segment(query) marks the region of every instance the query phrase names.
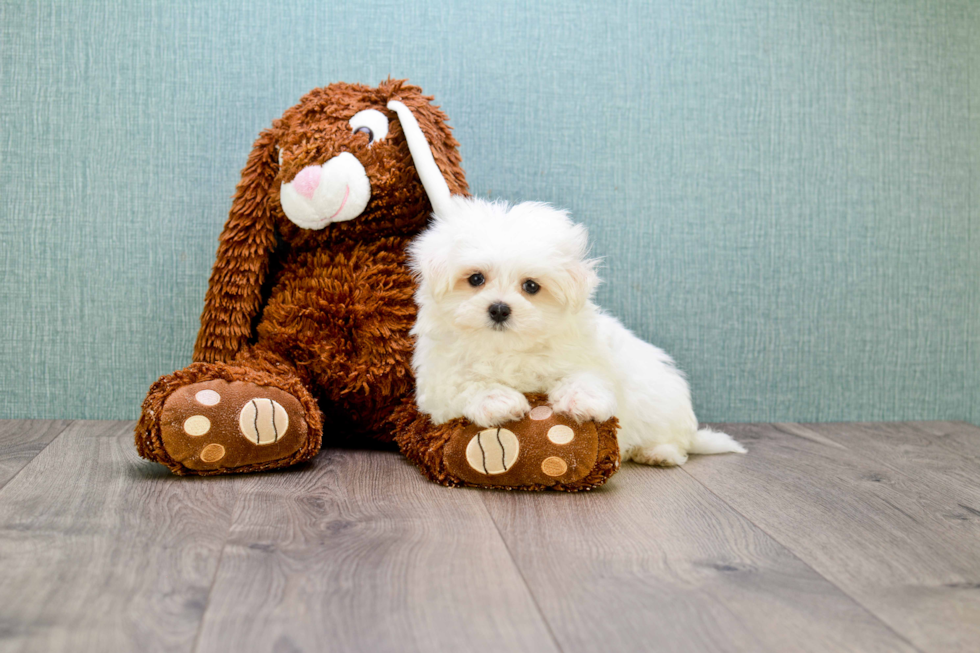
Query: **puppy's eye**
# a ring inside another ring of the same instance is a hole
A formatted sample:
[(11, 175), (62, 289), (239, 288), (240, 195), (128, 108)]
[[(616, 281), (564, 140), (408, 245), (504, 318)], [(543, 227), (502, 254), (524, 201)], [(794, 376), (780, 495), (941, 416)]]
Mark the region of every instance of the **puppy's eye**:
[(526, 279), (522, 285), (522, 289), (527, 293), (532, 295), (537, 293), (540, 289), (540, 285), (532, 279)]
[(483, 285), (485, 281), (485, 276), (481, 273), (474, 273), (468, 277), (468, 281), (470, 285), (474, 287), (478, 287)]
[(363, 126), (356, 129), (354, 133), (358, 134), (362, 133), (368, 135), (369, 144), (374, 142), (374, 135), (372, 131), (369, 127)]

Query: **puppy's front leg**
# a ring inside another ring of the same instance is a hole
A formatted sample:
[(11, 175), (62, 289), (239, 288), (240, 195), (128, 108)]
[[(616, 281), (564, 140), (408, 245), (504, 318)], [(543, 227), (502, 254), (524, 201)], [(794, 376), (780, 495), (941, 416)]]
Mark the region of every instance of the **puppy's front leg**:
[(482, 427), (491, 427), (522, 418), (530, 409), (530, 405), (523, 394), (512, 388), (499, 384), (471, 386), (463, 391), (466, 399), (463, 415), (472, 422)]
[(569, 415), (579, 422), (591, 420), (602, 422), (610, 418), (617, 412), (617, 402), (613, 386), (608, 380), (592, 372), (579, 372), (564, 377), (549, 393), (549, 401), (557, 412)]

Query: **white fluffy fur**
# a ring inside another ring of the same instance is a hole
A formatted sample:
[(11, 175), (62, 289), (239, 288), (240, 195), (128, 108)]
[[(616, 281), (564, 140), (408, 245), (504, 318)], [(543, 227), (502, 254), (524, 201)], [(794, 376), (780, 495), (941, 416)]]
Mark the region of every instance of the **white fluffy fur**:
[[(589, 260), (586, 228), (571, 221), (567, 213), (539, 203), (508, 204), (454, 196), (428, 229), (410, 247), (411, 264), (420, 281), (416, 297), (420, 312), (413, 333), (418, 338), (414, 358), (418, 406), (438, 424), (463, 415), (480, 426), (494, 426), (520, 417), (530, 409), (523, 392), (546, 392), (554, 408), (579, 420), (604, 420), (615, 414), (622, 424), (618, 436), (623, 460), (662, 465), (682, 465), (690, 453), (746, 452), (728, 435), (698, 427), (686, 381), (666, 352), (637, 338), (618, 321), (590, 301), (598, 281), (595, 260)], [(491, 321), (487, 308), (498, 301), (508, 304), (513, 312), (502, 326)], [(528, 278), (540, 284), (540, 291), (530, 295), (521, 288)], [(472, 288), (467, 278), (479, 271), (486, 283)]]

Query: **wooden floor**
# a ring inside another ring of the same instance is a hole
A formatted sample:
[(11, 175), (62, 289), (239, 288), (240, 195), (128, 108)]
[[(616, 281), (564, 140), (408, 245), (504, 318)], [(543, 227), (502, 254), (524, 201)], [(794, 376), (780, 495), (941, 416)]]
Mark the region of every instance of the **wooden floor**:
[(602, 489), (578, 495), (447, 489), (428, 482), (396, 452), (328, 450), (296, 470), (236, 477), (180, 478), (135, 456), (131, 422), (0, 421), (0, 651), (427, 651), (980, 651), (980, 428), (961, 423), (720, 425), (750, 448), (749, 455), (695, 457), (684, 468), (667, 470), (628, 465)]

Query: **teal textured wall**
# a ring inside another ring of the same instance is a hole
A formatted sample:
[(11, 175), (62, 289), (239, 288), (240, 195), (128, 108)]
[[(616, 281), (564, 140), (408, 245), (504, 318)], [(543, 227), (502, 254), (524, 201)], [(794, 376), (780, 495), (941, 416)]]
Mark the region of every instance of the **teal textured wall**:
[(473, 191), (512, 200), (537, 199), (566, 207), (592, 230), (595, 252), (606, 259), (600, 302), (642, 335), (671, 352), (690, 378), (701, 419), (721, 421), (931, 419), (980, 420), (980, 3), (970, 0), (878, 1), (838, 0), (718, 0), (493, 2), (207, 2), (1, 0), (0, 5), (0, 310), (0, 417), (133, 418), (151, 381), (188, 363), (211, 262), (240, 169), (256, 134), (310, 88), (338, 80), (376, 83), (389, 75), (408, 78), (436, 97), (452, 120)]

